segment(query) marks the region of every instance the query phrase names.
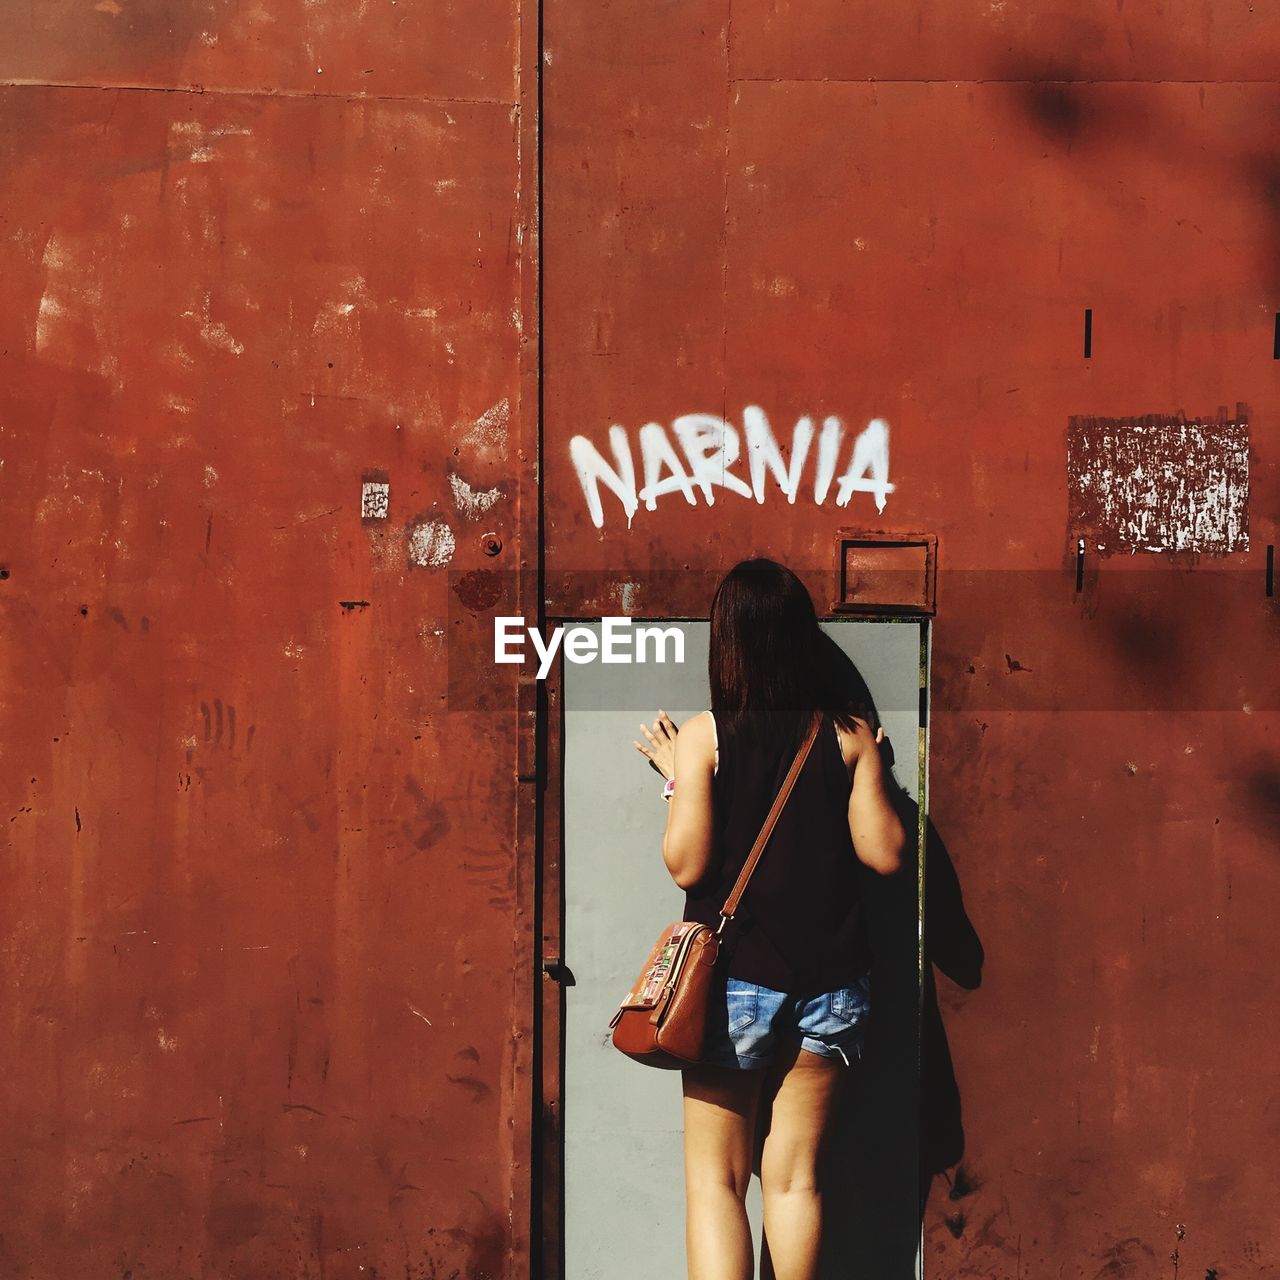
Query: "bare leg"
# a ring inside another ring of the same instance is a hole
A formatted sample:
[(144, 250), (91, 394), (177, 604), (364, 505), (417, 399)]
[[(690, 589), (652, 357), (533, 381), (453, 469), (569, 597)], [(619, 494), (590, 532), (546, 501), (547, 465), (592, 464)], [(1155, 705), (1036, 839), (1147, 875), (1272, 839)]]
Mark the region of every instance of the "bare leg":
[(752, 1070), (737, 1070), (701, 1065), (683, 1070), (685, 1175), (686, 1181), (686, 1240), (689, 1280), (751, 1280), (754, 1268), (753, 1246), (744, 1202), (751, 1175), (755, 1122), (763, 1072)]
[(844, 1064), (789, 1044), (770, 1069), (766, 1087), (772, 1096), (771, 1115), (761, 1157), (761, 1182), (764, 1206), (764, 1228), (776, 1280), (816, 1280), (821, 1240), (821, 1202), (817, 1179), (822, 1140), (845, 1070)]

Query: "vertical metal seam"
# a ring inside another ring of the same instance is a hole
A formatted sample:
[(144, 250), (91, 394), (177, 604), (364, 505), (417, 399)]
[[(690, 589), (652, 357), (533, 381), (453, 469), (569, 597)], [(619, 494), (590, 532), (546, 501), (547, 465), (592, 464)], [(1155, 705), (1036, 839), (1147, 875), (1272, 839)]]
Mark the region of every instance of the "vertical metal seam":
[(721, 344), (722, 420), (728, 421), (729, 370), (728, 365), (728, 332), (729, 316), (728, 299), (729, 277), (730, 204), (733, 99), (735, 91), (732, 70), (732, 0), (726, 0), (725, 45), (725, 67), (726, 85), (724, 131), (724, 169), (721, 241)]
[[(531, 970), (531, 1022), (529, 1151), (529, 1267), (531, 1278), (545, 1274), (543, 1156), (545, 1138), (543, 1084), (542, 952), (545, 837), (546, 746), (548, 707), (545, 683), (538, 682), (535, 693), (534, 722), (534, 787), (531, 954), (526, 958)], [(545, 416), (543, 242), (544, 178), (544, 139), (543, 128), (545, 45), (544, 0), (533, 0), (536, 29), (534, 40), (534, 218), (535, 222), (534, 313), (536, 318), (534, 467), (535, 477), (535, 533), (534, 564), (535, 614), (539, 631), (545, 634), (545, 513), (544, 420)]]
[[(513, 720), (515, 727), (513, 878), (515, 890), (513, 964), (510, 1017), (512, 1028), (510, 1096), (513, 1128), (508, 1187), (508, 1266), (532, 1273), (542, 1254), (542, 1220), (539, 1211), (542, 1110), (540, 1055), (542, 833), (545, 768), (544, 736), (545, 694), (542, 682), (517, 677)], [(533, 613), (541, 630), (543, 621), (542, 274), (542, 134), (543, 0), (516, 0), (514, 15), (517, 45), (516, 168), (516, 217), (523, 234), (516, 284), (521, 327), (517, 356), (519, 467), (511, 576), (517, 613)], [(537, 598), (529, 609), (530, 589)]]

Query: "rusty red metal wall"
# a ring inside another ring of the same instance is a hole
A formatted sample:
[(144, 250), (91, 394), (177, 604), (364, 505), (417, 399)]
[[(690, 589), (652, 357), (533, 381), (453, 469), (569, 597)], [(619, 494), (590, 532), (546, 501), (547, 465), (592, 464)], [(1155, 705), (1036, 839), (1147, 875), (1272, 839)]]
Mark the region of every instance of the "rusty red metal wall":
[[(932, 954), (959, 1099), (925, 1098), (936, 1147), (924, 1232), (927, 1275), (989, 1277), (1272, 1274), (1277, 1262), (1277, 1116), (1271, 923), (1280, 904), (1275, 831), (1280, 812), (1276, 599), (1266, 597), (1265, 548), (1276, 541), (1277, 112), (1279, 24), (1259, 5), (1178, 1), (1159, 8), (1016, 0), (982, 6), (704, 1), (673, 3), (548, 4), (546, 12), (544, 234), (547, 558), (555, 612), (697, 609), (664, 569), (717, 571), (754, 552), (793, 562), (830, 601), (836, 529), (933, 532), (939, 537), (938, 613), (934, 632), (931, 815), (987, 958), (981, 973), (948, 949), (963, 930), (929, 904)], [(891, 494), (814, 503), (810, 465), (793, 506), (770, 479), (763, 504), (721, 489), (668, 492), (633, 513), (605, 486), (596, 522), (570, 457), (578, 434), (613, 466), (609, 427), (619, 425), (642, 487), (643, 424), (674, 440), (678, 415), (712, 413), (742, 432), (745, 406), (760, 406), (785, 444), (799, 415), (838, 416), (852, 432), (879, 416), (889, 423)], [(1249, 421), (1248, 544), (1227, 527), (1183, 550), (1129, 551), (1072, 522), (1096, 474), (1069, 468), (1068, 421), (1183, 414), (1213, 427), (1141, 489), (1174, 523), (1192, 521), (1178, 486), (1238, 473), (1241, 416)], [(1092, 311), (1091, 354), (1084, 357), (1084, 310)], [(1077, 590), (1077, 539), (1087, 545)]]
[[(0, 899), (4, 1068), (0, 1271), (6, 1278), (507, 1276), (528, 1248), (527, 936), (517, 864), (516, 681), (509, 667), (489, 676), (507, 695), (495, 713), (456, 712), (447, 701), (449, 582), (515, 555), (522, 513), (532, 512), (528, 340), (536, 335), (535, 114), (525, 107), (536, 36), (512, 0), (439, 4), (103, 3), (10, 8), (0, 57), (1, 433), (4, 889)], [(388, 485), (386, 515), (361, 512), (364, 481)], [(481, 542), (491, 532), (504, 544), (495, 562)]]
[[(930, 805), (988, 959), (976, 990), (938, 979), (964, 1119), (965, 1153), (931, 1189), (925, 1266), (942, 1276), (1268, 1274), (1277, 1255), (1271, 941), (1280, 801), (1275, 602), (1264, 595), (1263, 549), (1276, 541), (1277, 27), (1261, 5), (1175, 1), (1156, 14), (1112, 4), (993, 3), (984, 8), (707, 1), (546, 6), (541, 60), (533, 14), (510, 0), (431, 5), (155, 4), (13, 9), (0, 55), (3, 685), (5, 1146), (0, 1270), (12, 1276), (517, 1276), (529, 1269), (533, 859), (529, 687), (448, 641), (452, 625), (480, 636), (506, 585), (488, 574), (536, 562), (536, 73), (545, 75), (545, 550), (552, 613), (698, 611), (702, 577), (752, 551), (779, 556), (830, 585), (838, 527), (939, 534)], [(1067, 420), (1216, 412), (1249, 405), (1249, 544), (1226, 554), (1089, 554), (1077, 592)], [(568, 452), (579, 433), (608, 454), (607, 433), (700, 411), (741, 421), (758, 404), (785, 440), (799, 414), (891, 424), (888, 500), (855, 491), (847, 507), (670, 493), (629, 522), (609, 491), (595, 526)], [(388, 514), (361, 516), (363, 483), (388, 485)], [(1093, 310), (1093, 352), (1080, 350), (1083, 309)], [(459, 674), (487, 696), (450, 701)]]

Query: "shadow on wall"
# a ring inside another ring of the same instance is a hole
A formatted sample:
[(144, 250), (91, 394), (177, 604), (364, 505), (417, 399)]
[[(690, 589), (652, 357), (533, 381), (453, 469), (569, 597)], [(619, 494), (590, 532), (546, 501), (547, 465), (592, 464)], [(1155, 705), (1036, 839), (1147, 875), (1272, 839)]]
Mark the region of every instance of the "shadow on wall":
[(921, 1033), (920, 1152), (920, 1213), (923, 1217), (933, 1179), (955, 1166), (954, 1175), (947, 1179), (950, 1199), (958, 1202), (979, 1185), (960, 1163), (966, 1150), (960, 1098), (944, 1023), (937, 1003), (935, 969), (964, 990), (975, 990), (981, 985), (985, 953), (977, 933), (964, 908), (960, 883), (952, 859), (932, 821), (927, 822), (925, 844), (925, 910), (924, 914), (925, 978)]
[[(980, 985), (984, 960), (982, 944), (966, 913), (956, 869), (936, 828), (928, 821), (925, 834), (925, 980), (921, 999), (919, 953), (919, 852), (913, 840), (900, 872), (887, 878), (861, 867), (861, 882), (873, 954), (873, 1009), (866, 1051), (833, 1118), (823, 1175), (825, 1224), (821, 1276), (834, 1280), (856, 1274), (866, 1280), (902, 1280), (915, 1274), (923, 1215), (934, 1178), (960, 1163), (965, 1151), (961, 1101), (936, 993), (934, 968), (958, 985), (972, 991)], [(841, 685), (851, 703), (865, 707), (873, 729), (881, 722), (868, 688), (848, 658), (833, 645)], [(919, 805), (899, 789), (894, 800), (907, 833), (918, 831)], [(947, 1181), (952, 1200), (964, 1198), (977, 1185), (961, 1164)], [(774, 1280), (766, 1243), (761, 1241), (761, 1280)], [(769, 1118), (762, 1116), (760, 1142)]]
[[(1066, 43), (1055, 50), (1024, 48), (1016, 52), (1005, 50), (992, 60), (991, 81), (1006, 83), (1013, 108), (1036, 137), (1081, 160), (1131, 151), (1167, 166), (1171, 181), (1203, 183), (1206, 191), (1224, 184), (1229, 191), (1243, 193), (1260, 211), (1267, 234), (1257, 235), (1254, 244), (1266, 282), (1273, 292), (1280, 284), (1280, 152), (1274, 143), (1280, 110), (1273, 102), (1259, 104), (1255, 114), (1257, 129), (1239, 135), (1189, 134), (1186, 124), (1158, 93), (1140, 97), (1123, 89), (1144, 81), (1134, 79), (1132, 65), (1110, 64), (1096, 54), (1106, 37), (1105, 23), (1078, 21)], [(1177, 66), (1184, 50), (1149, 31), (1144, 34), (1144, 66)], [(1203, 110), (1204, 87), (1198, 89)]]

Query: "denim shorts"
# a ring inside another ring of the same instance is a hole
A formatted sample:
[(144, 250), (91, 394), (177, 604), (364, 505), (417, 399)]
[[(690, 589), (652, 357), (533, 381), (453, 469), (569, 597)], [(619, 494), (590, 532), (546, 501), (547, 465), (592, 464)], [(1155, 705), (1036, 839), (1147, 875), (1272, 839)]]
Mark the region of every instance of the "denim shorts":
[(862, 1056), (870, 1007), (870, 973), (848, 986), (813, 996), (794, 996), (731, 977), (720, 977), (713, 987), (708, 1006), (708, 1023), (702, 1059), (709, 1064), (746, 1069), (767, 1066), (773, 1059), (780, 1036), (820, 1056), (842, 1059), (847, 1066)]

